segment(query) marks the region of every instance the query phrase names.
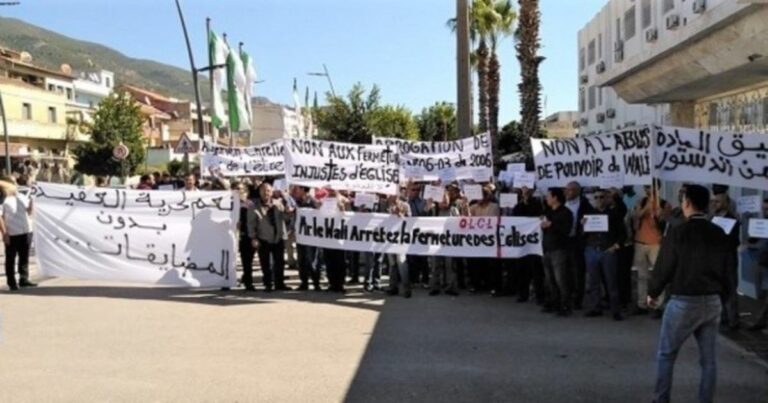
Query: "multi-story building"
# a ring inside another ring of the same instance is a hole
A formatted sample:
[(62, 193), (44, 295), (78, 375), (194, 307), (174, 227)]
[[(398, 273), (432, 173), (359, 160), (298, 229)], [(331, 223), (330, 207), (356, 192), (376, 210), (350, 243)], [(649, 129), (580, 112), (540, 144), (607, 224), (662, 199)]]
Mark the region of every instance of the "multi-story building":
[(278, 139), (284, 138), (297, 137), (308, 130), (299, 129), (304, 126), (304, 119), (297, 113), (295, 108), (271, 102), (269, 99), (262, 97), (253, 98), (252, 105), (252, 144), (259, 144)]
[(580, 114), (576, 111), (560, 111), (547, 116), (542, 123), (542, 127), (546, 130), (548, 138), (572, 138), (578, 133)]

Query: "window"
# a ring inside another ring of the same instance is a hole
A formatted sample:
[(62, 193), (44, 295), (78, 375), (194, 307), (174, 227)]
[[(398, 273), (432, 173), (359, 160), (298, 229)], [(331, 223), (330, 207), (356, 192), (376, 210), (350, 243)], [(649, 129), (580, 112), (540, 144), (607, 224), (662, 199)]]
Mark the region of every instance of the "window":
[(32, 120), (32, 109), (31, 104), (27, 103), (23, 103), (22, 106), (22, 118), (26, 120)]
[(106, 86), (107, 88), (111, 88), (111, 82), (110, 77), (105, 77)]
[(675, 8), (674, 0), (663, 0), (663, 8), (662, 10), (664, 14)]
[(602, 52), (603, 45), (602, 44), (602, 34), (599, 34), (598, 37), (598, 43), (597, 47), (598, 55), (598, 59), (601, 59), (601, 61), (603, 57)]
[(616, 39), (617, 41), (621, 41), (622, 36), (621, 27), (621, 18), (618, 18), (616, 21)]
[(64, 88), (61, 86), (57, 86), (57, 93), (61, 93), (60, 94), (64, 93)]
[(651, 24), (652, 15), (651, 0), (642, 0), (642, 28), (644, 29), (650, 26)]
[(56, 108), (54, 107), (49, 107), (48, 110), (48, 122), (51, 123), (57, 123)]
[(601, 106), (602, 106), (603, 102), (603, 88), (600, 88), (596, 91), (598, 91), (598, 105)]
[(595, 87), (590, 85), (589, 89), (588, 100), (589, 106), (589, 110), (593, 110), (596, 106), (596, 94)]
[(625, 40), (628, 40), (635, 36), (636, 29), (635, 18), (636, 10), (635, 6), (632, 6), (625, 14)]
[(586, 111), (585, 98), (585, 93), (584, 88), (580, 88), (579, 91), (579, 108), (582, 113)]
[(53, 92), (55, 92), (55, 86), (52, 84), (48, 84), (48, 91)]
[(588, 49), (588, 65), (592, 66), (595, 62), (596, 56), (595, 40), (593, 38), (593, 40), (589, 42)]
[(763, 125), (768, 125), (768, 97), (767, 97), (763, 99)]
[(582, 71), (584, 70), (585, 66), (585, 49), (583, 48), (581, 48), (579, 54), (579, 70)]
[(717, 103), (710, 103), (709, 106), (709, 111), (708, 122), (710, 127), (716, 127), (718, 124), (718, 107)]
[(73, 99), (72, 97), (73, 93), (71, 88), (67, 88), (66, 91), (66, 96), (68, 100), (72, 100)]

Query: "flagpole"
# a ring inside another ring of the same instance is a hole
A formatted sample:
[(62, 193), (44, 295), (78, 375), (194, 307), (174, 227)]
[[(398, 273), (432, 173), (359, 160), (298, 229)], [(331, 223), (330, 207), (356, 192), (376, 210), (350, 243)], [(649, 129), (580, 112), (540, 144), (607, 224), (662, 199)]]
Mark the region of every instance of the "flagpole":
[[(211, 68), (209, 71), (209, 85), (211, 96), (211, 105), (213, 105), (214, 91), (214, 67), (211, 67), (214, 65), (213, 54), (210, 43), (211, 31), (211, 18), (207, 16), (206, 21), (206, 43), (208, 43), (208, 63)], [(212, 119), (211, 132), (211, 141), (215, 144), (219, 135), (217, 126), (215, 128)], [(217, 133), (214, 139), (214, 130)]]
[(191, 69), (198, 117), (198, 128), (199, 139), (203, 141), (204, 131), (204, 125), (202, 113), (202, 107), (198, 81), (198, 71), (195, 66), (193, 54), (185, 21), (180, 3), (180, 0), (175, 0), (186, 43)]

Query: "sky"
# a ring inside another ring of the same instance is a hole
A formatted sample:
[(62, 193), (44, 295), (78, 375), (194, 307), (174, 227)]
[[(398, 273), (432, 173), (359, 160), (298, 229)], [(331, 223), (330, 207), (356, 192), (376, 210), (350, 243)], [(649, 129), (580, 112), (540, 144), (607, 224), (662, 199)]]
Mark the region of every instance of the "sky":
[[(384, 103), (403, 105), (416, 113), (438, 101), (456, 102), (455, 38), (446, 26), (446, 21), (455, 15), (456, 0), (181, 0), (198, 67), (207, 60), (205, 17), (211, 17), (214, 31), (227, 33), (231, 44), (242, 41), (247, 51), (253, 56), (259, 78), (266, 81), (256, 86), (255, 93), (277, 102), (292, 104), (292, 85), (294, 77), (298, 79), (302, 102), (306, 86), (321, 95), (330, 89), (325, 77), (308, 76), (308, 72), (322, 71), (322, 65), (326, 63), (337, 93), (346, 93), (358, 81), (368, 88), (375, 84), (379, 85)], [(189, 61), (174, 0), (21, 0), (20, 6), (0, 7), (0, 15), (17, 18), (72, 37), (106, 45), (132, 57), (154, 60), (188, 69)], [(577, 110), (577, 31), (591, 20), (607, 0), (541, 0), (542, 22), (542, 55), (546, 57), (540, 72), (547, 115), (562, 110)], [(506, 38), (498, 48), (501, 65), (500, 124), (519, 118), (519, 69), (512, 38)]]

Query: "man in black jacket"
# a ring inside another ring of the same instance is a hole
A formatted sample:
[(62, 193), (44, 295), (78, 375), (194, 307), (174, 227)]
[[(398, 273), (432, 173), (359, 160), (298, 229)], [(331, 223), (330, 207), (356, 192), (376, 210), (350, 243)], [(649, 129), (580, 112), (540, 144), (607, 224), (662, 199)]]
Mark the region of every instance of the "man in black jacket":
[(626, 228), (624, 224), (624, 215), (621, 209), (610, 206), (611, 196), (606, 190), (598, 190), (595, 194), (595, 209), (594, 214), (607, 216), (608, 227), (606, 232), (585, 232), (585, 257), (589, 282), (588, 291), (588, 306), (589, 310), (585, 316), (590, 317), (602, 316), (601, 299), (601, 292), (603, 288), (603, 279), (607, 288), (613, 319), (619, 321), (623, 319), (620, 310), (620, 306), (617, 273), (618, 257), (617, 253), (626, 239)]
[(651, 307), (658, 306), (658, 298), (668, 285), (671, 296), (664, 313), (657, 355), (657, 375), (654, 402), (666, 402), (670, 400), (674, 364), (679, 350), (688, 337), (694, 335), (699, 346), (701, 371), (699, 402), (711, 402), (714, 396), (716, 381), (716, 348), (721, 310), (721, 297), (729, 295), (733, 286), (728, 270), (734, 264), (730, 241), (722, 229), (709, 221), (706, 214), (709, 204), (709, 191), (702, 186), (691, 185), (686, 188), (682, 206), (687, 221), (671, 230), (664, 239), (655, 266), (646, 302)]
[(569, 316), (571, 312), (571, 287), (572, 277), (568, 265), (568, 250), (569, 234), (572, 227), (573, 216), (569, 210), (564, 206), (565, 196), (561, 188), (549, 188), (546, 197), (546, 201), (549, 208), (545, 213), (545, 217), (541, 224), (543, 231), (543, 260), (545, 275), (545, 280), (548, 286), (549, 295), (548, 302), (544, 308), (544, 312), (556, 311), (559, 316)]
[(573, 300), (574, 308), (578, 310), (581, 309), (585, 294), (586, 278), (586, 270), (584, 237), (582, 221), (585, 215), (593, 213), (593, 208), (589, 201), (582, 195), (582, 189), (579, 183), (574, 181), (567, 184), (564, 193), (566, 198), (565, 207), (571, 212), (573, 219), (569, 235), (568, 250), (569, 266), (573, 280), (571, 288), (571, 293)]

